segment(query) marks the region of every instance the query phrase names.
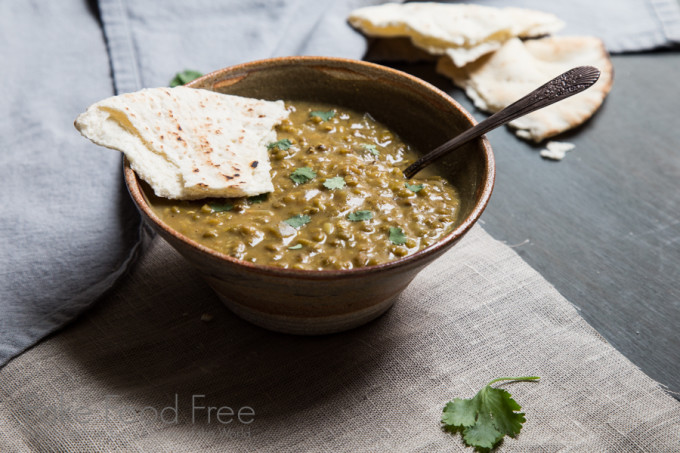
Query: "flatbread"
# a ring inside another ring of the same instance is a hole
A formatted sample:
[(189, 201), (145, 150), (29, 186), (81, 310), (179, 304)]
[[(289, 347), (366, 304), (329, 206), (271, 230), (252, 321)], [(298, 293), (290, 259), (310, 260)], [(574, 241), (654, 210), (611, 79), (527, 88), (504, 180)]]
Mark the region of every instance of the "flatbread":
[(437, 71), (451, 78), (456, 85), (460, 86), (473, 101), (476, 107), (487, 112), (496, 112), (509, 105), (551, 79), (576, 66), (590, 65), (596, 67), (602, 72), (596, 84), (583, 92), (513, 121), (509, 125), (515, 129), (518, 136), (538, 142), (580, 125), (594, 114), (610, 90), (613, 82), (613, 67), (601, 40), (593, 37), (547, 37), (538, 39), (523, 41), (515, 38), (507, 42), (498, 50), (462, 68), (456, 67), (448, 57), (442, 57), (438, 62)]
[(409, 37), (414, 45), (434, 55), (448, 55), (456, 66), (462, 66), (477, 59), (482, 56), (499, 48), (506, 41), (514, 37), (535, 37), (556, 32), (565, 24), (554, 15), (532, 10), (516, 8), (495, 8), (476, 5), (431, 3), (392, 3), (362, 8), (353, 11), (348, 18), (349, 23), (370, 37)]
[(195, 199), (209, 197), (228, 197), (251, 196), (273, 191), (267, 145), (276, 140), (275, 126), (289, 115), (282, 101), (273, 102), (221, 94), (206, 90), (183, 87), (171, 88), (152, 88), (108, 98), (94, 104), (76, 119), (75, 126), (86, 137), (97, 144), (123, 152), (138, 175), (152, 187), (157, 196), (173, 199)]

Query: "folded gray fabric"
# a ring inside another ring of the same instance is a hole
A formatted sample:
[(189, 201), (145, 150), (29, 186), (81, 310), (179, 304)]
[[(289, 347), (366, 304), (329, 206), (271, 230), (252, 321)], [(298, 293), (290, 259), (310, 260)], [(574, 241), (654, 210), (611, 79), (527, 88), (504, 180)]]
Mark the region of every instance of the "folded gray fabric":
[(71, 320), (114, 284), (133, 259), (140, 243), (139, 220), (122, 181), (122, 165), (119, 153), (100, 149), (80, 136), (73, 126), (73, 120), (87, 105), (113, 93), (106, 47), (96, 16), (82, 0), (55, 2), (0, 2), (0, 60), (3, 70), (3, 79), (0, 85), (0, 149), (2, 153), (0, 172), (2, 211), (0, 224), (0, 366), (12, 357)]
[(431, 452), (470, 451), (459, 438), (441, 431), (439, 420), (445, 403), (455, 397), (470, 398), (490, 380), (502, 376), (539, 375), (540, 382), (499, 385), (512, 393), (528, 419), (517, 439), (505, 438), (497, 452), (678, 452), (680, 433), (680, 404), (603, 340), (550, 285), (509, 248), (476, 226), (461, 242), (416, 277), (391, 310), (376, 321), (353, 331), (321, 337), (301, 337), (271, 333), (241, 320), (226, 309), (193, 268), (161, 239), (157, 239), (127, 280), (73, 326), (22, 355), (0, 370), (0, 452), (56, 451), (191, 452), (259, 451), (264, 452)]
[(0, 171), (4, 212), (0, 221), (0, 269), (0, 365), (74, 318), (110, 288), (131, 264), (144, 243), (139, 220), (122, 181), (122, 161), (118, 152), (97, 147), (79, 135), (72, 122), (89, 104), (115, 94), (111, 74), (112, 66), (118, 93), (145, 87), (166, 85), (175, 73), (186, 67), (207, 71), (247, 60), (297, 53), (313, 53), (359, 58), (365, 53), (365, 40), (344, 22), (349, 9), (375, 1), (333, 2), (303, 1), (273, 2), (168, 1), (163, 3), (116, 0), (101, 1), (100, 7), (106, 30), (106, 43), (95, 10), (88, 8), (86, 0), (66, 0), (56, 3), (0, 2), (0, 60), (6, 70), (0, 89), (0, 144), (4, 159)]
[(161, 9), (156, 2), (123, 0), (100, 0), (99, 4), (113, 69), (117, 92), (133, 91), (141, 88), (166, 85), (175, 73), (185, 68), (207, 72), (247, 61), (287, 55), (320, 55), (353, 58), (361, 58), (365, 52), (366, 40), (346, 23), (346, 17), (353, 8), (386, 2), (383, 0), (345, 0), (341, 1), (297, 0), (267, 2), (230, 0), (166, 1)]
[(637, 52), (680, 45), (680, 3), (676, 0), (576, 0), (547, 2), (543, 0), (520, 0), (509, 2), (505, 0), (486, 0), (473, 3), (498, 7), (513, 6), (534, 9), (555, 14), (567, 24), (557, 35), (590, 35), (598, 37), (603, 40), (610, 53)]

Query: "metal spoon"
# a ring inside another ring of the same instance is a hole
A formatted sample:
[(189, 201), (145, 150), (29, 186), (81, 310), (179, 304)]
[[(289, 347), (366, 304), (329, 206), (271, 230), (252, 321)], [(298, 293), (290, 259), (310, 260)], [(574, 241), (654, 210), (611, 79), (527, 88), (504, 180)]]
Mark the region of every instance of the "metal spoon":
[(599, 78), (600, 72), (597, 68), (590, 66), (580, 66), (572, 69), (558, 76), (507, 107), (443, 144), (419, 159), (403, 171), (406, 178), (412, 178), (415, 174), (440, 157), (468, 142), (490, 131), (515, 119), (552, 104), (583, 91), (593, 85)]

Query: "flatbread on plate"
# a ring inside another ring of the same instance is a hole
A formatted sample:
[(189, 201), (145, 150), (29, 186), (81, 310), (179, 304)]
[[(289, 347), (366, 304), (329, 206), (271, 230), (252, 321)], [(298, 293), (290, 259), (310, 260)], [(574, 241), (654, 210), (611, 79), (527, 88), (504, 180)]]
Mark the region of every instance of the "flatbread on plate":
[(591, 87), (583, 92), (513, 121), (509, 125), (515, 129), (518, 136), (538, 142), (580, 125), (594, 114), (610, 90), (613, 82), (613, 67), (601, 40), (593, 37), (547, 37), (523, 41), (515, 38), (505, 43), (499, 50), (461, 68), (454, 65), (448, 57), (442, 57), (438, 63), (436, 71), (451, 78), (456, 85), (460, 86), (473, 101), (476, 107), (487, 112), (497, 112), (562, 73), (577, 66), (590, 65), (602, 71), (599, 80)]
[(536, 37), (556, 32), (565, 24), (554, 15), (532, 10), (508, 7), (498, 8), (467, 4), (451, 4), (420, 2), (418, 3), (392, 3), (362, 8), (353, 11), (348, 18), (350, 24), (368, 36), (379, 37), (409, 37), (415, 46), (435, 55), (447, 55), (456, 66), (462, 66), (477, 59), (482, 56), (499, 48), (506, 41), (514, 37)]
[(87, 138), (99, 145), (122, 151), (139, 177), (151, 185), (157, 196), (173, 199), (195, 199), (209, 197), (227, 197), (252, 196), (273, 191), (267, 145), (276, 140), (275, 126), (289, 115), (282, 101), (272, 102), (222, 94), (206, 90), (183, 87), (170, 88), (154, 88), (107, 98), (92, 105), (75, 120), (75, 127)]

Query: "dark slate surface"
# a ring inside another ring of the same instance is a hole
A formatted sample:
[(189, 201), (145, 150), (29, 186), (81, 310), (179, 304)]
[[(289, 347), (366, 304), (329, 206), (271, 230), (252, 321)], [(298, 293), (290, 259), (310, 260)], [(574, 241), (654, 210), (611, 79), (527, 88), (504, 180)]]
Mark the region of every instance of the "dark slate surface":
[[(579, 309), (583, 317), (616, 348), (650, 376), (666, 386), (677, 397), (680, 393), (680, 119), (680, 81), (680, 52), (660, 52), (650, 54), (614, 56), (615, 78), (613, 90), (598, 113), (582, 127), (556, 138), (574, 143), (577, 147), (559, 163), (539, 158), (538, 148), (518, 139), (504, 127), (488, 134), (497, 159), (497, 179), (493, 197), (482, 218), (484, 228), (496, 238), (510, 245)], [(434, 73), (432, 64), (391, 64), (429, 81), (450, 94), (479, 119), (486, 117), (474, 108), (468, 99), (446, 79)]]

